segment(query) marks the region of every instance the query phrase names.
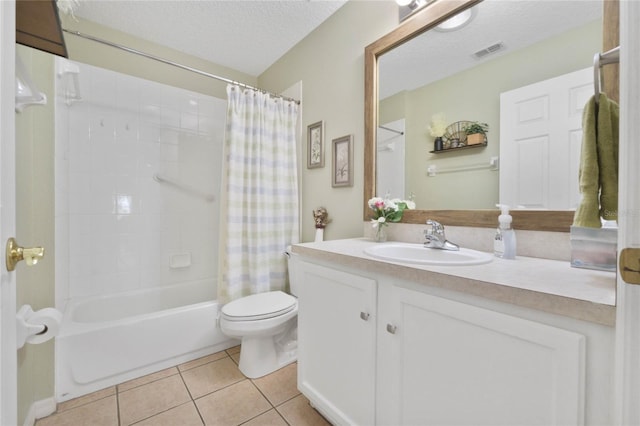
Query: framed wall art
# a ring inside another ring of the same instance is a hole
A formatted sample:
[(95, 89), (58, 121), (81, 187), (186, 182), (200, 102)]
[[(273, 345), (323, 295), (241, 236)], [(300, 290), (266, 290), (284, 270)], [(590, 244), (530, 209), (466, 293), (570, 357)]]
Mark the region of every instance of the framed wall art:
[(308, 126), (307, 135), (308, 142), (307, 153), (307, 169), (320, 168), (325, 166), (324, 153), (324, 121), (319, 121)]
[(353, 135), (349, 135), (332, 140), (332, 187), (342, 187), (353, 186)]

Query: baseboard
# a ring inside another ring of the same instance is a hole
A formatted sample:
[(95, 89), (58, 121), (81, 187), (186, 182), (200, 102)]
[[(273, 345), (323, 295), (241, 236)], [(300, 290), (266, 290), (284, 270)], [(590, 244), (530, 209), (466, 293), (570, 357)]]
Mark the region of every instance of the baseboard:
[(37, 401), (33, 402), (30, 407), (24, 422), (24, 426), (34, 426), (37, 419), (40, 419), (54, 413), (57, 408), (56, 400), (52, 397)]

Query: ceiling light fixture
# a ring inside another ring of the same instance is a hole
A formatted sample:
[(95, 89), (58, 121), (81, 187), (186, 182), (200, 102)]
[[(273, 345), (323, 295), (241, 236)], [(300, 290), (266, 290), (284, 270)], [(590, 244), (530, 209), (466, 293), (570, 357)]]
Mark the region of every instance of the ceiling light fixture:
[(437, 26), (434, 29), (438, 31), (445, 32), (454, 31), (460, 29), (465, 26), (469, 24), (475, 16), (476, 12), (475, 8), (469, 8), (448, 19)]

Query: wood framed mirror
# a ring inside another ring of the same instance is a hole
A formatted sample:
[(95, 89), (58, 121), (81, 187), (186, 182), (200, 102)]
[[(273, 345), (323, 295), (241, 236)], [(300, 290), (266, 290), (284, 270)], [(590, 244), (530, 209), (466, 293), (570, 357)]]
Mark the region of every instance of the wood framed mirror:
[[(432, 3), (403, 22), (394, 30), (365, 48), (365, 155), (364, 159), (365, 175), (363, 205), (363, 220), (370, 220), (370, 210), (366, 202), (376, 195), (376, 168), (377, 146), (376, 138), (379, 114), (378, 106), (379, 90), (379, 59), (384, 54), (412, 39), (432, 29), (453, 16), (482, 2), (482, 0), (440, 0)], [(434, 219), (445, 225), (479, 227), (496, 227), (499, 210), (452, 210), (406, 210), (402, 220), (403, 223), (424, 224), (427, 219)], [(514, 228), (521, 230), (532, 230), (562, 232), (568, 232), (573, 221), (574, 210), (522, 210), (514, 209), (511, 213), (514, 219)], [(603, 51), (618, 44), (618, 17), (617, 2), (604, 1), (603, 36)], [(605, 81), (608, 94), (617, 90), (617, 81), (609, 82)], [(425, 156), (427, 151), (425, 144)]]

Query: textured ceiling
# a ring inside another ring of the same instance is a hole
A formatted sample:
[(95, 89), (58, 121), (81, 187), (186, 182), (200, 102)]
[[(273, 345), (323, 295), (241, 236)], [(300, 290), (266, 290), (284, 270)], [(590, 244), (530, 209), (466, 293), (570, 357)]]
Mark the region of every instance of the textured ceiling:
[(347, 0), (234, 0), (80, 0), (74, 15), (129, 34), (160, 44), (254, 76), (259, 75), (342, 6)]

